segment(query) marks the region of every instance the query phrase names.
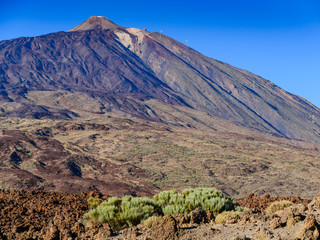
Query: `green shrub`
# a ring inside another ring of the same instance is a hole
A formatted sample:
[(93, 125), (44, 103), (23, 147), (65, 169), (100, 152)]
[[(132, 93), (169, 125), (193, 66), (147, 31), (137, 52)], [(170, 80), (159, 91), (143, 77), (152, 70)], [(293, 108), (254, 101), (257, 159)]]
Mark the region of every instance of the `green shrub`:
[(157, 216), (152, 216), (150, 217), (143, 222), (143, 223), (146, 227), (151, 228), (154, 222), (155, 222), (160, 218)]
[(95, 208), (89, 211), (84, 217), (88, 219), (93, 219), (97, 220), (102, 223), (109, 223), (111, 227), (117, 230), (126, 227), (131, 227), (138, 224), (142, 222), (148, 218), (153, 215), (161, 215), (162, 211), (160, 207), (151, 199), (146, 197), (136, 197), (126, 196), (122, 198), (113, 197), (108, 200), (103, 202)]
[(239, 210), (241, 209), (236, 209), (237, 205), (232, 199), (223, 197), (222, 192), (217, 190), (213, 188), (198, 188), (194, 189), (188, 189), (184, 190), (180, 193), (178, 193), (174, 190), (161, 192), (153, 198), (156, 203), (160, 205), (163, 210), (163, 214), (169, 214), (182, 213), (186, 214), (191, 212), (197, 208), (200, 208), (204, 210), (209, 210), (215, 215), (223, 211)]
[(283, 201), (277, 201), (272, 203), (266, 210), (267, 213), (271, 214), (277, 212), (275, 211), (283, 210), (283, 209), (292, 205), (292, 202), (285, 200), (281, 200)]
[(87, 201), (89, 205), (90, 210), (91, 209), (95, 208), (101, 203), (101, 199), (97, 198), (90, 197)]
[(227, 211), (223, 212), (217, 215), (215, 219), (215, 222), (219, 224), (220, 223), (225, 223), (227, 219), (233, 219), (237, 220), (240, 219), (240, 212), (234, 211)]
[(150, 222), (156, 219), (151, 216), (161, 216), (167, 214), (181, 213), (185, 214), (189, 213), (198, 208), (205, 210), (210, 210), (215, 215), (216, 215), (224, 211), (229, 211), (233, 210), (240, 211), (241, 209), (232, 199), (223, 197), (222, 192), (212, 188), (198, 188), (194, 189), (187, 189), (178, 194), (176, 190), (164, 191), (156, 195), (152, 199), (145, 197), (136, 197), (126, 196), (122, 198), (113, 197), (101, 203), (95, 199), (88, 200), (91, 209), (85, 216), (86, 219), (91, 220), (96, 220), (102, 223), (108, 223), (113, 229), (118, 230), (125, 227), (131, 227), (143, 222), (148, 219), (144, 224), (148, 225), (153, 224)]

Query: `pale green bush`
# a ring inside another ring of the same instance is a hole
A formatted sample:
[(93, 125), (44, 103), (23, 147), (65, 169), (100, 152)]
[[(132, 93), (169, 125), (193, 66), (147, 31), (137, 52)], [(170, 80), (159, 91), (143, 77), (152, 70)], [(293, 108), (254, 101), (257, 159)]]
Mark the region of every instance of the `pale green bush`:
[(178, 194), (175, 190), (161, 192), (153, 197), (154, 201), (162, 207), (164, 215), (165, 214), (183, 213), (186, 214), (198, 208), (205, 210), (209, 210), (215, 215), (223, 211), (240, 210), (237, 205), (232, 199), (223, 197), (222, 192), (217, 190), (213, 188), (197, 188), (195, 189), (187, 189)]
[(276, 212), (277, 211), (285, 209), (287, 207), (288, 207), (292, 205), (292, 202), (285, 200), (281, 200), (283, 201), (277, 201), (272, 203), (266, 210), (267, 213), (271, 214)]
[(139, 197), (139, 198), (128, 196), (121, 198), (113, 197), (108, 200), (103, 202), (98, 206), (88, 212), (85, 216), (85, 218), (90, 219), (95, 219), (102, 223), (109, 223), (113, 228), (118, 229), (125, 227), (131, 227), (138, 224), (142, 222), (146, 219), (153, 215), (162, 215), (162, 210), (158, 205), (154, 203), (152, 199), (145, 197)]
[(205, 210), (210, 210), (215, 216), (221, 212), (234, 210), (238, 211), (242, 209), (231, 199), (223, 197), (222, 192), (212, 188), (197, 188), (195, 189), (187, 189), (179, 193), (174, 190), (168, 191), (164, 191), (156, 195), (152, 199), (145, 197), (136, 197), (126, 196), (122, 198), (113, 197), (101, 203), (97, 200), (91, 199), (89, 203), (93, 209), (88, 212), (85, 216), (85, 219), (92, 220), (97, 220), (102, 223), (107, 223), (116, 230), (126, 227), (131, 227), (143, 222), (147, 219), (150, 218), (145, 224), (149, 224), (152, 220), (151, 216), (161, 216), (167, 214), (181, 213), (185, 214), (189, 213), (198, 208)]

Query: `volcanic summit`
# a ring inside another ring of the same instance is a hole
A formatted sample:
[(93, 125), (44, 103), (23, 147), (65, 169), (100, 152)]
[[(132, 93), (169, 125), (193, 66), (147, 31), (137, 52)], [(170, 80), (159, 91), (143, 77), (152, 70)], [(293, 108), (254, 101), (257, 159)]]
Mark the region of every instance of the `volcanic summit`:
[[(301, 97), (287, 92), (269, 81), (247, 71), (205, 56), (165, 35), (140, 29), (121, 27), (104, 17), (93, 17), (67, 32), (53, 33), (37, 37), (21, 38), (0, 42), (1, 116), (15, 116), (45, 118), (72, 118), (86, 112), (103, 114), (114, 112), (137, 118), (202, 129), (216, 129), (217, 121), (225, 121), (228, 130), (232, 126), (239, 126), (287, 138), (319, 142), (320, 125), (318, 121), (319, 109)], [(43, 100), (39, 95), (39, 91), (46, 96)], [(62, 94), (68, 96), (61, 101)]]
[(93, 16), (81, 24), (68, 31), (70, 32), (77, 31), (96, 30), (108, 30), (123, 29), (123, 27), (118, 26), (107, 18), (102, 16)]

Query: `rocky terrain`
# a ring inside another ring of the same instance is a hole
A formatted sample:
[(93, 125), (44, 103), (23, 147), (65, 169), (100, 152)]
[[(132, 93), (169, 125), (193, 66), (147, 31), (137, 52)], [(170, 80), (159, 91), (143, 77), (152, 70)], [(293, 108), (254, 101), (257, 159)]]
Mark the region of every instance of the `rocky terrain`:
[[(119, 232), (114, 231), (106, 224), (96, 224), (89, 226), (83, 222), (83, 214), (88, 211), (87, 198), (92, 197), (105, 199), (109, 198), (96, 191), (88, 193), (72, 194), (53, 192), (14, 190), (0, 190), (0, 239), (45, 239), (49, 240), (58, 239), (181, 239), (225, 239), (315, 239), (319, 238), (320, 222), (320, 198), (319, 194), (312, 202), (297, 197), (285, 198), (265, 196), (259, 197), (253, 194), (238, 200), (239, 204), (246, 207), (239, 217), (226, 219), (225, 223), (216, 223), (213, 215), (209, 211), (197, 210), (187, 215), (179, 214), (164, 216), (150, 226), (145, 226), (141, 224), (136, 227), (125, 229)], [(272, 202), (286, 199), (292, 202), (291, 206), (282, 210), (271, 213), (264, 211)]]
[[(117, 115), (86, 120), (42, 120), (11, 118), (0, 118), (2, 129), (0, 133), (0, 188), (35, 190), (58, 191), (78, 193), (97, 189), (104, 194), (122, 196), (126, 194), (150, 196), (161, 190), (172, 189), (182, 189), (192, 187), (209, 187), (214, 186), (229, 195), (237, 198), (244, 197), (251, 193), (287, 196), (297, 195), (304, 198), (312, 198), (319, 186), (319, 151), (317, 145), (258, 133), (253, 134), (245, 128), (238, 127), (226, 129), (222, 123), (216, 125), (216, 131), (202, 131), (192, 128), (178, 127), (139, 120), (120, 118)], [(238, 133), (233, 133), (236, 128)]]
[[(0, 137), (1, 159), (0, 163), (1, 183), (1, 188), (12, 187), (20, 189), (51, 190), (58, 191), (75, 192), (88, 191), (96, 189), (108, 189), (108, 194), (113, 194), (120, 195), (129, 194), (133, 195), (140, 194), (149, 195), (154, 191), (155, 187), (146, 180), (151, 176), (147, 171), (140, 168), (129, 162), (114, 161), (109, 157), (104, 158), (98, 156), (98, 153), (90, 154), (86, 154), (91, 146), (99, 136), (108, 135), (110, 128), (108, 125), (102, 124), (59, 122), (47, 128), (49, 122), (43, 121), (46, 127), (42, 127), (33, 129), (34, 125), (26, 131), (6, 129), (3, 129)], [(73, 134), (77, 135), (80, 132), (85, 132), (86, 137), (85, 142), (86, 146), (82, 146), (73, 139)], [(55, 138), (56, 134), (63, 138), (68, 137), (63, 140)]]

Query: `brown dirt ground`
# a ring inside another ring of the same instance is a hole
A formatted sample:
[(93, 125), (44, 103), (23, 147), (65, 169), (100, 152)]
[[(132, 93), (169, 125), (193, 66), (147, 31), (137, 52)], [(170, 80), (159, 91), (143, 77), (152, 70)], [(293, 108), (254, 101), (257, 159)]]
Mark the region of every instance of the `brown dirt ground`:
[(161, 190), (203, 187), (214, 187), (235, 198), (245, 197), (252, 193), (263, 195), (299, 196), (303, 198), (312, 198), (320, 185), (319, 147), (313, 144), (269, 136), (264, 134), (247, 132), (231, 133), (222, 128), (216, 131), (202, 131), (190, 128), (169, 126), (164, 124), (121, 118), (115, 116), (95, 118), (89, 115), (88, 119), (79, 119), (70, 121), (9, 118), (0, 118), (1, 129), (0, 134), (0, 188), (50, 191), (75, 193), (88, 192), (96, 189), (105, 194), (114, 196), (133, 195), (152, 195)]

